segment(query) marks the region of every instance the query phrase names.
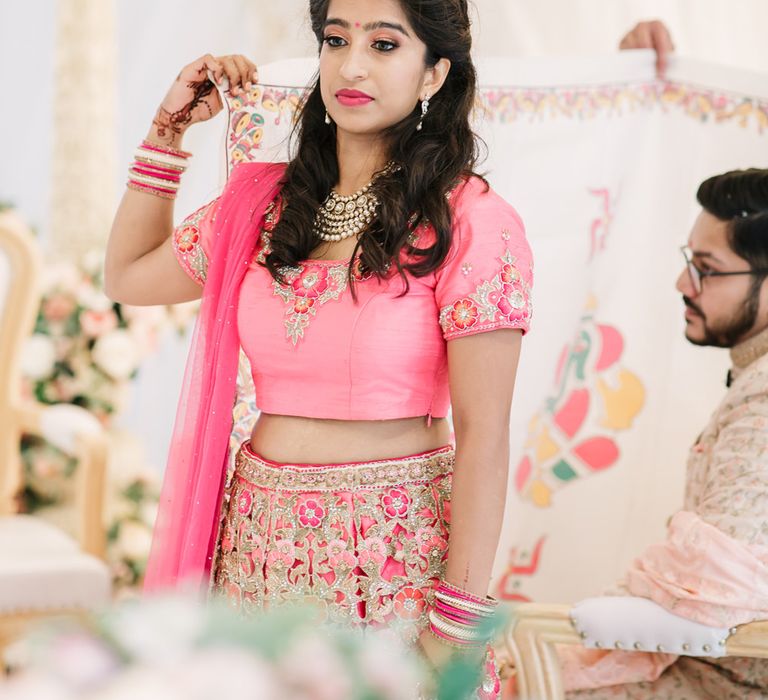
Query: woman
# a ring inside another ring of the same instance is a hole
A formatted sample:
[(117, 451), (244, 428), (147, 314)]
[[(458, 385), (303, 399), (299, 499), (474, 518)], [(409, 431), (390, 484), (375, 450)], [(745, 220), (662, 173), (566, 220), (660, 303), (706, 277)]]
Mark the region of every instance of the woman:
[[(221, 110), (220, 98), (206, 76), (228, 79), (233, 94), (252, 88), (256, 67), (243, 57), (204, 57), (184, 68), (162, 104), (131, 171), (129, 184), (114, 223), (106, 258), (106, 290), (113, 299), (132, 304), (174, 303), (204, 297), (176, 427), (147, 577), (148, 589), (210, 583), (247, 610), (307, 598), (323, 606), (329, 618), (357, 625), (393, 625), (418, 642), (428, 659), (439, 665), (457, 648), (483, 647), (483, 620), (494, 611), (487, 592), (506, 499), (509, 413), (521, 340), (530, 320), (531, 259), (520, 219), (473, 171), (477, 144), (468, 123), (476, 90), (467, 0), (310, 0), (311, 23), (320, 46), (320, 73), (299, 114), (296, 152), (289, 164), (243, 164), (234, 169), (223, 194), (172, 230), (173, 198), (188, 155), (179, 149), (186, 129)], [(223, 476), (239, 344), (251, 359), (260, 414), (249, 442), (241, 447), (228, 501), (222, 506)], [(447, 420), (449, 388), (456, 440), (454, 452)]]

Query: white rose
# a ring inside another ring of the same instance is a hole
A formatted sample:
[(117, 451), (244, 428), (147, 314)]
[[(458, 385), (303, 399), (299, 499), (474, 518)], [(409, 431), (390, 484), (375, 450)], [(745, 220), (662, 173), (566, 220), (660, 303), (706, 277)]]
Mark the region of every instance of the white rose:
[(36, 333), (27, 338), (24, 344), (21, 361), (21, 370), (23, 374), (31, 379), (36, 380), (47, 378), (52, 374), (56, 357), (56, 352), (54, 344), (50, 337), (43, 334)]
[(83, 284), (79, 289), (77, 295), (78, 301), (80, 305), (87, 309), (100, 312), (104, 312), (112, 309), (114, 302), (107, 297), (101, 290), (97, 289), (89, 284)]
[(81, 266), (90, 275), (95, 276), (101, 273), (103, 267), (104, 255), (102, 251), (94, 249), (84, 254), (81, 260)]
[(81, 274), (76, 267), (72, 263), (63, 261), (57, 262), (46, 264), (45, 273), (42, 277), (44, 293), (51, 290), (74, 290), (80, 284)]
[(152, 539), (151, 529), (146, 524), (131, 520), (121, 522), (117, 542), (117, 547), (120, 553), (127, 559), (133, 561), (141, 561), (148, 557)]
[(143, 522), (147, 524), (149, 527), (153, 527), (156, 522), (159, 504), (155, 502), (150, 502), (142, 505), (140, 512), (140, 516)]
[(139, 360), (139, 351), (130, 333), (123, 329), (117, 329), (103, 336), (97, 340), (92, 350), (93, 362), (114, 379), (119, 380), (128, 379), (138, 366)]

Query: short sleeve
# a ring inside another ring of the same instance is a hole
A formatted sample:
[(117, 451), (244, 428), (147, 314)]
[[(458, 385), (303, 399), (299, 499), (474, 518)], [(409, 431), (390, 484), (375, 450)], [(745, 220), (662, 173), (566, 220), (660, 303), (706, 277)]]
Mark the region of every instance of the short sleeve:
[(521, 219), (513, 207), (485, 185), (479, 178), (472, 178), (452, 194), (453, 218), (453, 242), (445, 261), (436, 273), (435, 297), (439, 310), (439, 321), (445, 340), (503, 328), (521, 329), (525, 334), (529, 329), (531, 318), (532, 258)]
[(172, 238), (172, 246), (177, 259), (182, 268), (192, 279), (200, 285), (204, 285), (212, 246), (213, 227), (218, 202), (218, 198), (200, 208), (188, 217), (175, 228)]

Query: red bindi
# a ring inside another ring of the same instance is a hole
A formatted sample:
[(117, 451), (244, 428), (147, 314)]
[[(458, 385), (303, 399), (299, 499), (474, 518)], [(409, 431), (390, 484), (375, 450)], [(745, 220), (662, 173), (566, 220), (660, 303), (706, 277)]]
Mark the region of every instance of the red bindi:
[(355, 22), (355, 26), (356, 28), (360, 28), (361, 26), (360, 22)]

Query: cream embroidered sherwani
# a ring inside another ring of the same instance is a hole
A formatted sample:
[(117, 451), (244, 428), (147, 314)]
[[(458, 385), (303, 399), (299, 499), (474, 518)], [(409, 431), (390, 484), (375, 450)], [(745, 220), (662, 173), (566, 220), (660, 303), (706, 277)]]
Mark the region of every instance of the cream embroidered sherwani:
[[(768, 330), (732, 349), (731, 386), (689, 454), (684, 509), (672, 517), (666, 540), (648, 548), (631, 566), (622, 584), (623, 592), (652, 599), (674, 613), (713, 626), (731, 626), (768, 617)], [(632, 652), (604, 652), (570, 649), (563, 652), (564, 670), (567, 698), (679, 700), (755, 700), (768, 697), (768, 661), (736, 658), (710, 659)]]

